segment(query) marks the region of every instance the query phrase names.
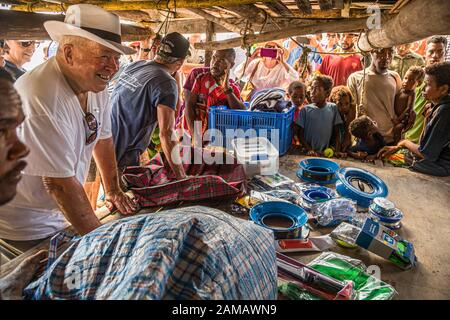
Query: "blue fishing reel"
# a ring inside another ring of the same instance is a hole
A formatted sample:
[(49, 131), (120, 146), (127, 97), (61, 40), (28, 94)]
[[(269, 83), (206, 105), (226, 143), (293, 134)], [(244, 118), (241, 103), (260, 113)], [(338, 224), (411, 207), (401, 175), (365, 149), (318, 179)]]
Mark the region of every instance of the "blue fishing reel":
[[(300, 207), (290, 203), (281, 201), (269, 201), (254, 206), (250, 211), (250, 219), (255, 223), (274, 232), (274, 236), (276, 240), (281, 239), (306, 239), (309, 235), (309, 228), (306, 226), (308, 219), (306, 212)], [(268, 224), (270, 219), (279, 219), (290, 222), (289, 226), (285, 228), (281, 227), (272, 227)]]
[(369, 212), (370, 216), (373, 220), (378, 222), (383, 225), (393, 230), (397, 230), (397, 229), (401, 228), (401, 221), (403, 217), (403, 213), (399, 209), (395, 208), (394, 203), (384, 198), (379, 197), (374, 199), (372, 203), (369, 207)]
[(329, 188), (321, 186), (311, 186), (302, 191), (301, 193), (303, 205), (302, 206), (305, 210), (309, 211), (314, 205), (333, 199), (337, 197), (337, 193), (333, 190)]
[(348, 168), (341, 168), (337, 174), (338, 179), (336, 183), (336, 191), (343, 197), (349, 198), (357, 202), (357, 205), (362, 208), (368, 208), (373, 200), (378, 197), (386, 197), (388, 194), (388, 189), (386, 184), (377, 176), (365, 170), (356, 168), (347, 167)]
[(337, 179), (336, 174), (339, 169), (339, 165), (333, 161), (324, 159), (316, 158), (312, 158), (310, 159), (306, 159), (299, 162), (299, 166), (300, 168), (297, 172), (297, 177), (307, 182), (316, 183), (322, 185), (334, 184)]

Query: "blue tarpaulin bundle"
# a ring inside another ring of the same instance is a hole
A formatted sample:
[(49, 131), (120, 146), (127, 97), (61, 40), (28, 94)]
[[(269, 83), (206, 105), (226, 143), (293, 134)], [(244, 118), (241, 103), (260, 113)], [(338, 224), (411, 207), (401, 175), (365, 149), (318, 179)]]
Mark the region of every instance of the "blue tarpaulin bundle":
[(25, 294), (28, 299), (277, 299), (277, 275), (275, 251), (272, 232), (250, 222), (235, 218), (219, 210), (198, 206), (194, 206), (151, 214), (134, 216), (109, 223), (82, 237), (75, 238), (69, 246), (47, 269), (41, 277), (29, 285), (25, 290)]

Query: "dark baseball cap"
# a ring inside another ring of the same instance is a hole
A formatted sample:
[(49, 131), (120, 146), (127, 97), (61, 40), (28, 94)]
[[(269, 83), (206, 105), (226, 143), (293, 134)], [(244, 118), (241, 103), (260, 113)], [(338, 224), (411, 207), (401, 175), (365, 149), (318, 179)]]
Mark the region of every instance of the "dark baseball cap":
[(173, 32), (168, 34), (162, 39), (160, 47), (158, 51), (158, 54), (163, 56), (182, 59), (186, 58), (186, 56), (190, 55), (189, 49), (190, 45), (188, 40), (184, 36), (177, 32)]

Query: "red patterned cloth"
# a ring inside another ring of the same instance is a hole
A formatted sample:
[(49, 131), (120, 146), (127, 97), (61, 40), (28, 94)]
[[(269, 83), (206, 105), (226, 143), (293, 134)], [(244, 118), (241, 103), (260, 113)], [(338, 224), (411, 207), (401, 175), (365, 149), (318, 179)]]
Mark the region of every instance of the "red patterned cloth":
[[(233, 164), (208, 164), (204, 163), (200, 164), (184, 165), (186, 173), (189, 177), (183, 180), (177, 180), (169, 166), (164, 166), (164, 160), (160, 152), (145, 166), (129, 167), (125, 169), (122, 178), (127, 187), (132, 190), (139, 203), (143, 207), (148, 207), (165, 205), (180, 201), (193, 201), (223, 197), (230, 197), (242, 194), (246, 191), (246, 179), (244, 169), (242, 165), (237, 163), (236, 159), (232, 158)], [(201, 149), (197, 149), (191, 153), (191, 160), (195, 159), (195, 152), (198, 156), (202, 151)], [(220, 154), (224, 158), (224, 154), (215, 152), (215, 157)], [(205, 150), (202, 152), (210, 152)]]

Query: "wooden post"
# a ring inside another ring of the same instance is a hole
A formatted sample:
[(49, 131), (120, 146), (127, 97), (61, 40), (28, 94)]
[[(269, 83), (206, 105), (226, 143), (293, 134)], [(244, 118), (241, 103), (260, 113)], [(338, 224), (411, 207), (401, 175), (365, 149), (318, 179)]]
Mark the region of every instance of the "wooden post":
[(284, 28), (279, 30), (252, 35), (248, 35), (245, 39), (238, 37), (221, 41), (215, 41), (203, 43), (199, 43), (193, 46), (198, 49), (211, 50), (216, 50), (239, 47), (242, 45), (246, 46), (255, 43), (265, 42), (272, 40), (283, 39), (294, 36), (327, 32), (346, 32), (357, 31), (366, 28), (366, 18), (358, 18), (356, 19), (346, 19), (335, 21), (330, 21), (326, 23), (321, 22), (301, 27), (297, 25)]
[[(207, 21), (206, 28), (206, 42), (210, 42), (215, 40), (215, 33), (214, 28), (215, 30), (214, 23), (210, 21)], [(205, 53), (205, 67), (209, 67), (210, 65), (211, 60), (213, 52), (212, 50), (206, 50)]]
[(337, 9), (344, 9), (344, 0), (333, 0), (333, 7)]
[(341, 10), (341, 16), (344, 18), (348, 18), (350, 17), (351, 1), (352, 0), (344, 0), (344, 5), (342, 9)]
[[(450, 29), (450, 1), (433, 0), (423, 1), (416, 0), (411, 2), (400, 10), (398, 15), (381, 24), (381, 29), (376, 29), (370, 30), (360, 38), (358, 43), (360, 50), (369, 51), (374, 47), (384, 48), (402, 44), (409, 43), (437, 34), (447, 34)], [(424, 20), (423, 17), (431, 17), (433, 18)]]
[(212, 15), (201, 9), (188, 9), (192, 12), (202, 17), (207, 20), (215, 23), (221, 25), (228, 30), (239, 34), (241, 30), (241, 28), (235, 25), (229, 23), (224, 19), (218, 18), (213, 15)]
[(253, 23), (261, 25), (267, 21), (267, 15), (264, 10), (261, 9), (253, 5), (239, 5), (237, 6), (229, 6), (225, 7), (226, 9), (231, 11), (248, 20)]
[(292, 13), (291, 11), (282, 1), (278, 0), (277, 1), (264, 3), (269, 9), (273, 11), (280, 16), (290, 17), (294, 15)]
[(309, 0), (295, 0), (295, 2), (297, 6), (301, 12), (307, 14), (311, 14), (312, 12), (312, 8), (311, 4)]
[(319, 5), (320, 9), (324, 11), (329, 10), (333, 8), (333, 0), (318, 0)]

